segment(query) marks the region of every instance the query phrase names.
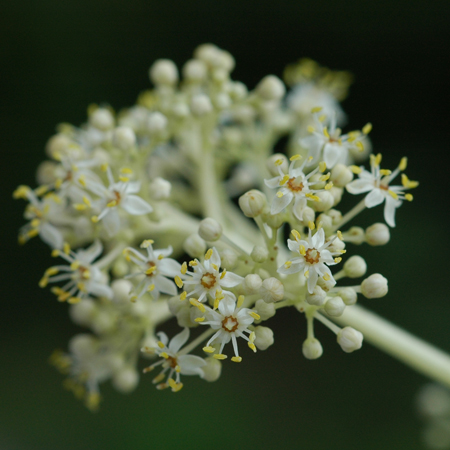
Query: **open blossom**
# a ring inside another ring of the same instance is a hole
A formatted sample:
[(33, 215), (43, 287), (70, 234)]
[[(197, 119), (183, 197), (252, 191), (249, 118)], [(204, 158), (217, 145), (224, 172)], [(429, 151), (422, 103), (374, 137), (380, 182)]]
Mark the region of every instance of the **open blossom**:
[(214, 247), (206, 252), (203, 264), (196, 259), (189, 264), (193, 267), (193, 272), (188, 272), (186, 264), (183, 264), (181, 272), (184, 277), (183, 281), (179, 276), (175, 280), (180, 287), (186, 285), (191, 289), (184, 297), (197, 296), (200, 303), (206, 301), (208, 295), (217, 302), (222, 298), (224, 294), (228, 294), (234, 297), (232, 293), (222, 288), (230, 288), (238, 285), (243, 281), (243, 277), (237, 275), (224, 269), (222, 272), (220, 272), (221, 260), (219, 253)]
[[(205, 360), (198, 356), (187, 354), (183, 354), (180, 350), (189, 338), (190, 333), (188, 328), (184, 328), (182, 332), (173, 337), (170, 341), (164, 332), (157, 333), (159, 340), (157, 348), (144, 348), (143, 351), (150, 354), (155, 353), (163, 359), (144, 369), (144, 373), (148, 372), (161, 365), (163, 369), (159, 375), (153, 379), (153, 383), (159, 383), (156, 388), (160, 389), (171, 388), (174, 393), (178, 391), (184, 386), (180, 381), (180, 375), (197, 375), (203, 378), (204, 374), (202, 369), (206, 364)], [(161, 383), (164, 379), (167, 376), (166, 382)]]
[(125, 256), (139, 267), (139, 272), (130, 274), (125, 278), (130, 278), (139, 276), (143, 277), (136, 288), (136, 294), (131, 298), (134, 300), (141, 297), (145, 292), (149, 292), (155, 299), (159, 298), (160, 293), (168, 294), (173, 296), (177, 294), (177, 288), (174, 282), (166, 277), (174, 277), (180, 273), (181, 266), (176, 260), (166, 257), (172, 254), (172, 247), (162, 249), (154, 250), (152, 246), (153, 240), (144, 240), (140, 246), (148, 251), (146, 256), (134, 249), (129, 247), (124, 250)]
[(288, 246), (291, 251), (299, 254), (300, 256), (286, 262), (282, 266), (278, 268), (278, 273), (287, 275), (302, 272), (308, 280), (307, 283), (308, 292), (312, 293), (317, 283), (318, 277), (322, 277), (326, 280), (334, 279), (328, 266), (338, 264), (342, 258), (332, 258), (336, 254), (341, 254), (341, 252), (331, 253), (327, 248), (332, 244), (333, 240), (326, 242), (323, 228), (320, 228), (312, 237), (310, 228), (307, 239), (301, 239), (298, 232), (293, 233), (296, 239), (292, 240), (288, 239)]
[[(280, 213), (295, 199), (293, 210), (295, 216), (302, 221), (303, 210), (307, 205), (307, 200), (319, 200), (314, 194), (324, 189), (312, 189), (310, 185), (315, 183), (310, 183), (309, 179), (318, 172), (320, 167), (316, 168), (307, 175), (305, 175), (304, 170), (306, 163), (311, 161), (311, 159), (305, 159), (299, 167), (295, 168), (295, 164), (302, 156), (296, 155), (290, 158), (291, 162), (287, 174), (282, 171), (281, 166), (282, 160), (279, 160), (278, 168), (280, 175), (264, 181), (269, 188), (279, 188), (277, 193), (272, 202), (270, 211), (272, 215)], [(321, 177), (321, 181), (327, 181), (330, 175), (325, 175)], [(327, 188), (332, 186), (332, 184), (328, 184)]]
[(371, 208), (385, 202), (384, 213), (385, 222), (392, 227), (395, 227), (395, 210), (402, 204), (402, 200), (412, 200), (412, 195), (402, 192), (406, 189), (411, 189), (418, 186), (418, 182), (409, 180), (405, 174), (402, 174), (402, 186), (390, 186), (389, 183), (402, 171), (406, 169), (407, 162), (406, 157), (402, 159), (398, 167), (392, 172), (389, 170), (379, 168), (383, 156), (379, 153), (377, 156), (373, 155), (370, 156), (371, 171), (364, 170), (363, 167), (353, 167), (354, 172), (358, 174), (359, 178), (347, 184), (346, 189), (352, 194), (368, 193), (365, 198), (365, 203), (366, 207)]
[(371, 130), (371, 125), (367, 124), (362, 131), (354, 131), (341, 136), (341, 129), (336, 126), (336, 115), (334, 112), (328, 121), (325, 115), (319, 116), (318, 114), (322, 111), (322, 107), (313, 108), (314, 118), (314, 126), (309, 126), (308, 129), (311, 135), (302, 139), (300, 143), (309, 153), (313, 157), (313, 161), (317, 161), (322, 158), (330, 169), (339, 163), (346, 164), (348, 159), (348, 154), (350, 149), (359, 149), (361, 152), (364, 148), (362, 141)]
[(120, 230), (120, 218), (118, 208), (122, 209), (129, 214), (134, 215), (141, 215), (149, 213), (153, 211), (153, 207), (140, 197), (134, 194), (140, 191), (141, 183), (138, 181), (131, 182), (127, 177), (121, 175), (121, 181), (115, 183), (110, 167), (105, 166), (109, 183), (108, 189), (104, 185), (96, 183), (91, 183), (89, 189), (101, 198), (105, 206), (98, 216), (93, 216), (92, 220), (95, 222), (102, 220), (106, 230), (109, 235), (114, 235)]
[(71, 251), (66, 243), (64, 251), (54, 250), (54, 256), (60, 256), (67, 261), (70, 265), (61, 265), (50, 267), (45, 273), (40, 282), (40, 287), (45, 287), (49, 283), (54, 283), (62, 281), (66, 282), (62, 288), (55, 286), (52, 290), (57, 296), (59, 301), (68, 301), (71, 303), (76, 303), (90, 295), (105, 297), (111, 299), (113, 295), (112, 290), (106, 283), (101, 271), (101, 261), (91, 264), (102, 252), (103, 248), (100, 241), (96, 240), (88, 249), (75, 252)]
[[(230, 359), (235, 362), (239, 362), (243, 359), (239, 355), (237, 338), (242, 338), (248, 342), (248, 346), (256, 353), (256, 347), (253, 343), (255, 339), (255, 333), (248, 328), (254, 321), (260, 319), (259, 315), (247, 308), (242, 308), (243, 297), (241, 296), (236, 304), (234, 297), (225, 296), (219, 303), (217, 311), (207, 307), (205, 311), (206, 320), (202, 321), (198, 320), (202, 325), (208, 325), (217, 332), (210, 338), (203, 350), (208, 353), (212, 353), (217, 349), (210, 346), (217, 342), (220, 346), (217, 354), (213, 357), (217, 359), (225, 359), (228, 357), (222, 353), (225, 345), (231, 341), (232, 343), (235, 356)], [(248, 337), (244, 333), (249, 335)]]

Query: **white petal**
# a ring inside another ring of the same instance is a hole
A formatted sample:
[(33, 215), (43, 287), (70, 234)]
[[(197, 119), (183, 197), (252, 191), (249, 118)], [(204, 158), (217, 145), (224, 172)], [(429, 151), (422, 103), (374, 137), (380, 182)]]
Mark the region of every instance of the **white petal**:
[(231, 272), (226, 272), (226, 273), (223, 279), (219, 280), (219, 284), (224, 287), (226, 288), (233, 287), (239, 284), (243, 281), (243, 277), (242, 277)]
[(224, 316), (231, 316), (235, 309), (235, 302), (231, 297), (225, 296), (225, 298), (220, 301), (218, 308), (220, 313)]
[(157, 335), (158, 338), (166, 347), (169, 340), (167, 335), (163, 332), (158, 332)]
[(293, 198), (293, 194), (289, 191), (285, 190), (283, 191), (288, 191), (281, 197), (275, 196), (272, 202), (271, 209), (271, 211), (270, 211), (272, 215), (276, 214), (280, 212), (289, 205)]
[(375, 188), (365, 197), (365, 204), (367, 208), (371, 208), (378, 205), (382, 203), (386, 197), (385, 196), (382, 192), (381, 189)]
[(192, 355), (183, 355), (178, 358), (180, 367), (180, 373), (183, 375), (198, 375), (203, 377), (204, 373), (201, 367), (206, 366), (206, 361), (202, 358), (198, 356)]
[(60, 231), (55, 227), (49, 223), (43, 222), (40, 227), (39, 234), (42, 240), (53, 248), (60, 249), (62, 248), (64, 240), (62, 235)]
[(314, 267), (312, 267), (309, 269), (308, 288), (308, 292), (312, 294), (317, 283), (318, 275)]
[(125, 192), (128, 194), (134, 194), (140, 191), (141, 183), (140, 181), (131, 181), (133, 182), (128, 182)]
[(90, 282), (86, 287), (89, 292), (90, 293), (98, 297), (105, 297), (109, 299), (112, 299), (113, 295), (113, 291), (112, 290), (109, 286), (99, 283), (94, 282)]
[(353, 181), (346, 185), (346, 188), (349, 193), (354, 194), (359, 194), (371, 191), (374, 187), (374, 181), (372, 176), (371, 180), (358, 179)]
[(118, 213), (116, 209), (114, 208), (108, 208), (108, 213), (103, 217), (102, 222), (105, 229), (109, 236), (114, 236), (119, 231), (120, 227), (120, 218)]
[(386, 197), (386, 201), (384, 211), (384, 217), (387, 224), (392, 227), (395, 227), (395, 210), (400, 206), (402, 202), (398, 200), (396, 200), (392, 197), (390, 195)]
[(170, 258), (166, 258), (168, 259), (163, 259), (158, 262), (158, 269), (161, 274), (167, 276), (174, 277), (180, 274), (181, 266), (177, 261)]
[(183, 331), (172, 338), (168, 346), (169, 350), (173, 352), (173, 353), (177, 353), (180, 349), (187, 341), (189, 338), (189, 328), (184, 328)]
[(167, 278), (161, 275), (157, 275), (155, 278), (154, 282), (155, 286), (155, 291), (156, 289), (159, 291), (173, 296), (178, 294), (177, 293), (177, 288), (175, 283)]
[(289, 239), (288, 239), (287, 243), (289, 250), (291, 250), (293, 252), (299, 252), (299, 249), (300, 243), (296, 241)]
[(277, 269), (277, 272), (281, 274), (288, 275), (300, 272), (305, 266), (305, 264), (303, 260), (296, 263), (292, 263), (288, 269), (285, 265), (283, 265)]
[(320, 228), (311, 239), (311, 241), (312, 247), (317, 249), (323, 245), (325, 240), (325, 234), (323, 228)]
[(327, 143), (324, 148), (324, 160), (328, 168), (332, 168), (338, 161), (342, 155), (343, 151), (343, 149), (341, 145), (332, 143)]
[(89, 264), (93, 261), (102, 253), (103, 249), (103, 247), (100, 240), (96, 239), (92, 245), (88, 248), (85, 250), (81, 250), (77, 252), (77, 256), (84, 262)]
[(267, 187), (268, 186), (270, 188), (276, 188), (280, 186), (279, 183), (281, 179), (280, 175), (275, 177), (267, 180), (265, 179), (264, 181)]
[(211, 258), (208, 261), (212, 266), (213, 264), (220, 268), (221, 264), (221, 259), (219, 254), (217, 250), (213, 246), (213, 250)]
[(135, 195), (127, 195), (120, 203), (121, 207), (127, 212), (132, 215), (141, 215), (149, 213), (153, 211), (153, 207), (141, 198)]

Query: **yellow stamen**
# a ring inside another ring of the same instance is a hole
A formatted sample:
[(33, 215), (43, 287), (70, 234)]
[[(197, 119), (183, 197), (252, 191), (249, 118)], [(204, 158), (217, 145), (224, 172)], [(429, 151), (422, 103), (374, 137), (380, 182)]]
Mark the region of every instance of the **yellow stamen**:
[(396, 200), (398, 199), (398, 195), (393, 191), (389, 189), (388, 192), (391, 196), (393, 198)]
[(343, 241), (344, 239), (342, 232), (339, 230), (338, 229), (337, 234), (338, 238)]
[(305, 278), (309, 278), (309, 270), (304, 273)]
[(216, 350), (212, 347), (210, 346), (206, 347), (203, 347), (203, 351), (207, 353), (212, 353)]
[(326, 165), (325, 161), (321, 161), (319, 164), (319, 170), (321, 173), (325, 172), (326, 168), (327, 168)]
[(282, 159), (278, 159), (275, 161), (275, 165), (278, 166), (282, 165), (283, 164), (283, 160)]
[(328, 181), (329, 177), (330, 179), (331, 174), (330, 172), (325, 175), (323, 175), (318, 179), (321, 181)]
[(307, 130), (309, 133), (313, 133), (315, 130), (316, 129), (312, 126), (310, 124), (307, 128)]
[(286, 175), (280, 180), (279, 185), (281, 186), (285, 184), (289, 181), (290, 178), (289, 175)]
[(334, 183), (330, 182), (326, 184), (324, 188), (326, 190), (330, 190), (333, 186), (333, 184)]
[(242, 361), (242, 357), (238, 356), (235, 356), (231, 358), (231, 361), (236, 362), (240, 362)]
[(79, 303), (81, 300), (81, 298), (79, 297), (71, 297), (68, 299), (68, 303), (73, 304)]
[(188, 292), (184, 291), (180, 294), (180, 300), (182, 301), (186, 299), (187, 293)]
[(245, 298), (243, 295), (239, 295), (238, 298), (237, 303), (237, 307), (240, 308), (242, 307), (244, 302)]
[(311, 221), (309, 221), (308, 224), (308, 226), (311, 231), (315, 229), (315, 223)]
[(158, 347), (162, 349), (165, 348), (165, 344), (163, 342), (159, 341), (157, 343)]
[(160, 356), (164, 358), (164, 359), (168, 359), (169, 358), (169, 354), (168, 356), (167, 352), (164, 352), (160, 353)]
[(253, 350), (255, 353), (257, 350), (255, 344), (254, 344), (251, 342), (248, 343), (249, 348)]
[(339, 263), (343, 260), (342, 259), (341, 257), (338, 257), (334, 258), (334, 260), (335, 263)]
[(355, 165), (351, 165), (350, 168), (351, 171), (355, 174), (359, 174), (361, 173), (363, 169), (362, 168)]
[(198, 300), (190, 298), (192, 299), (189, 300), (191, 305), (196, 307), (203, 313), (205, 313), (206, 310), (204, 305), (202, 303), (198, 302)]
[(180, 269), (182, 275), (186, 274), (187, 270), (187, 263), (185, 262), (184, 261), (181, 267), (181, 271)]
[[(149, 267), (145, 272), (146, 275), (150, 275), (154, 272), (156, 271), (156, 266), (151, 266), (153, 267)], [(181, 286), (178, 286), (181, 288), (183, 284), (182, 283), (181, 279), (180, 278)], [(178, 285), (177, 281), (175, 279), (175, 281), (177, 284)]]
[(147, 248), (154, 243), (154, 241), (150, 239), (146, 240), (144, 240), (140, 245), (141, 248)]
[(276, 196), (279, 198), (283, 197), (284, 193), (283, 195), (283, 192), (279, 191), (280, 192), (277, 192)]
[(324, 274), (323, 279), (326, 281), (330, 280), (330, 278), (329, 274), (325, 273), (327, 274)]
[(213, 249), (209, 249), (206, 253), (205, 256), (205, 260), (209, 260), (213, 254)]
[(121, 172), (125, 174), (131, 174), (133, 173), (132, 169), (125, 167), (121, 169)]
[(91, 220), (93, 223), (97, 223), (99, 220), (98, 216), (93, 216), (92, 215)]
[(74, 271), (78, 269), (80, 267), (81, 263), (80, 261), (76, 260), (77, 261), (73, 261), (70, 266), (71, 270)]
[(387, 176), (391, 174), (392, 172), (391, 170), (385, 169), (380, 169), (380, 174), (383, 176)]
[(410, 201), (414, 200), (413, 199), (413, 198), (412, 194), (408, 194), (410, 193), (406, 194), (405, 195), (405, 200)]
[(355, 145), (361, 153), (362, 152), (364, 151), (364, 146), (362, 142), (361, 141), (357, 141), (355, 144)]
[(319, 106), (315, 106), (317, 107), (313, 107), (311, 110), (311, 114), (314, 114), (319, 112), (322, 111), (323, 107)]
[(155, 288), (155, 285), (153, 284), (151, 284), (147, 289), (148, 292), (152, 292)]
[(205, 317), (199, 317), (195, 319), (195, 322), (203, 322), (205, 319)]
[(292, 155), (294, 156), (290, 157), (290, 160), (291, 162), (294, 161), (301, 159), (303, 157), (299, 154), (295, 154), (297, 155)]
[(307, 255), (306, 254), (306, 250), (304, 245), (300, 245), (299, 248), (299, 253), (303, 256)]
[(69, 255), (70, 253), (70, 246), (66, 241), (63, 246), (63, 250), (66, 255)]
[(227, 359), (227, 355), (223, 354), (216, 354), (212, 356), (214, 357), (213, 358), (220, 360), (224, 360)]
[[(225, 276), (227, 272), (226, 269), (221, 273), (220, 278), (221, 279), (223, 279)], [(216, 270), (218, 270), (217, 268)]]
[(179, 276), (176, 276), (174, 279), (175, 282), (179, 289), (180, 287), (180, 290), (183, 286), (183, 282)]
[(419, 182), (410, 180), (409, 179), (406, 175), (402, 173), (401, 176), (402, 184), (405, 188), (409, 189), (416, 188), (419, 184)]
[(106, 172), (108, 168), (108, 164), (106, 163), (105, 163), (100, 166), (102, 167), (100, 167), (103, 172)]
[(126, 183), (127, 182), (131, 180), (127, 177), (123, 176), (122, 176), (117, 177), (119, 178), (119, 180)]
[(372, 125), (370, 122), (368, 123), (362, 128), (362, 132), (366, 135), (370, 133), (372, 129)]
[(117, 200), (113, 200), (109, 202), (109, 204), (108, 202), (106, 206), (110, 208), (117, 206), (118, 202), (117, 204)]
[(400, 162), (400, 163), (398, 167), (400, 171), (404, 171), (406, 169), (407, 165), (407, 157), (403, 157)]
[(256, 320), (260, 320), (260, 316), (255, 312), (254, 311), (250, 311), (249, 314), (252, 317)]
[(294, 230), (291, 230), (292, 235), (294, 236), (296, 240), (301, 240), (301, 236), (300, 234), (297, 230), (293, 229)]

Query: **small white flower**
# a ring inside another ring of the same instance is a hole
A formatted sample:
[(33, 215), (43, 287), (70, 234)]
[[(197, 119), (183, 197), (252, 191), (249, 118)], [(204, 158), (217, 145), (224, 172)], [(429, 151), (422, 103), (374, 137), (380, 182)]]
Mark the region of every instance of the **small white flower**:
[[(182, 332), (173, 337), (170, 341), (165, 333), (161, 332), (156, 334), (160, 340), (157, 348), (144, 348), (143, 351), (147, 353), (155, 353), (164, 359), (144, 369), (144, 373), (152, 371), (157, 366), (162, 365), (163, 370), (158, 376), (154, 378), (153, 383), (159, 383), (156, 388), (160, 389), (171, 388), (174, 393), (178, 391), (184, 386), (180, 381), (180, 375), (198, 375), (203, 378), (204, 374), (202, 367), (206, 366), (206, 361), (202, 358), (198, 356), (187, 354), (183, 354), (181, 347), (186, 343), (189, 338), (190, 333), (188, 328), (184, 328)], [(162, 383), (161, 382), (168, 374), (166, 382)]]
[(287, 243), (289, 248), (292, 252), (299, 253), (300, 256), (287, 262), (278, 269), (278, 273), (286, 275), (302, 272), (308, 280), (307, 282), (308, 292), (312, 294), (317, 283), (318, 277), (322, 277), (326, 280), (334, 280), (330, 270), (327, 266), (334, 265), (340, 262), (341, 258), (332, 258), (336, 254), (341, 254), (341, 252), (335, 253), (331, 253), (327, 248), (332, 244), (333, 240), (325, 242), (325, 233), (321, 227), (312, 237), (310, 228), (307, 239), (302, 240), (298, 232), (293, 233), (296, 238), (295, 241), (288, 239)]
[[(300, 155), (296, 155), (290, 158), (291, 162), (288, 170), (288, 174), (284, 173), (281, 168), (283, 162), (280, 158), (276, 163), (280, 175), (270, 179), (264, 180), (266, 185), (270, 188), (279, 188), (277, 193), (272, 202), (270, 211), (272, 215), (280, 213), (295, 199), (293, 210), (294, 214), (299, 220), (303, 220), (303, 209), (307, 206), (307, 200), (319, 200), (314, 194), (324, 189), (313, 189), (310, 187), (312, 183), (308, 182), (309, 178), (319, 171), (319, 166), (306, 176), (303, 171), (307, 162), (311, 162), (310, 158), (305, 159), (300, 167), (295, 168), (296, 161), (300, 159)], [(324, 175), (322, 181), (326, 181), (330, 175)]]
[(353, 166), (353, 171), (359, 175), (359, 179), (353, 181), (346, 186), (347, 190), (352, 194), (368, 193), (365, 199), (365, 204), (367, 208), (371, 208), (380, 204), (385, 201), (384, 216), (386, 223), (392, 227), (395, 227), (395, 210), (402, 204), (402, 200), (412, 201), (412, 195), (402, 192), (406, 189), (411, 189), (418, 186), (418, 182), (409, 180), (405, 174), (402, 174), (402, 186), (389, 186), (389, 183), (402, 171), (406, 169), (407, 160), (404, 157), (397, 168), (392, 173), (390, 170), (380, 169), (381, 158), (381, 154), (376, 155), (370, 155), (371, 172), (365, 170), (361, 167)]
[(130, 278), (140, 276), (144, 277), (140, 282), (136, 288), (137, 294), (131, 299), (134, 300), (141, 297), (145, 292), (149, 292), (155, 299), (159, 298), (160, 293), (164, 293), (173, 296), (177, 294), (177, 288), (174, 282), (165, 277), (174, 277), (180, 272), (181, 266), (176, 260), (166, 257), (170, 255), (173, 250), (170, 246), (165, 249), (154, 250), (152, 246), (153, 241), (149, 240), (142, 241), (141, 248), (147, 249), (147, 257), (133, 248), (126, 248), (124, 251), (126, 258), (134, 262), (140, 268), (139, 272), (128, 275), (124, 278)]
[(71, 251), (67, 243), (65, 245), (64, 251), (54, 250), (53, 256), (60, 256), (67, 261), (70, 265), (62, 265), (50, 267), (45, 273), (39, 284), (41, 287), (45, 287), (49, 282), (52, 283), (63, 281), (68, 281), (62, 288), (58, 287), (53, 287), (51, 291), (57, 295), (59, 301), (69, 301), (69, 303), (76, 303), (91, 294), (95, 296), (113, 298), (113, 290), (106, 284), (99, 265), (101, 261), (94, 264), (91, 263), (102, 253), (103, 249), (101, 242), (97, 239), (89, 248), (75, 252)]
[[(203, 265), (196, 259), (189, 264), (193, 267), (193, 272), (187, 272), (187, 268), (186, 263), (183, 264), (181, 272), (184, 277), (183, 281), (179, 276), (175, 280), (180, 288), (185, 284), (191, 288), (190, 292), (184, 295), (184, 299), (186, 296), (197, 296), (199, 302), (204, 302), (207, 298), (207, 294), (218, 303), (223, 298), (224, 294), (228, 294), (234, 298), (232, 293), (222, 288), (230, 288), (238, 285), (243, 281), (243, 277), (237, 275), (231, 272), (224, 270), (220, 273), (221, 261), (219, 253), (214, 247), (206, 252)], [(190, 276), (190, 279), (185, 276)]]
[[(217, 311), (207, 307), (205, 312), (206, 320), (198, 322), (202, 325), (208, 325), (217, 332), (210, 338), (203, 350), (208, 353), (213, 353), (216, 349), (210, 346), (213, 342), (220, 343), (219, 352), (213, 356), (217, 359), (225, 359), (228, 357), (222, 353), (225, 345), (231, 341), (232, 343), (235, 356), (230, 359), (235, 362), (239, 362), (243, 359), (239, 355), (237, 340), (239, 337), (248, 341), (248, 346), (256, 353), (256, 348), (254, 343), (255, 337), (255, 333), (248, 328), (255, 320), (259, 320), (260, 316), (253, 311), (247, 308), (242, 308), (243, 298), (241, 295), (237, 303), (233, 297), (227, 295), (220, 301)], [(249, 336), (243, 334), (247, 332)]]

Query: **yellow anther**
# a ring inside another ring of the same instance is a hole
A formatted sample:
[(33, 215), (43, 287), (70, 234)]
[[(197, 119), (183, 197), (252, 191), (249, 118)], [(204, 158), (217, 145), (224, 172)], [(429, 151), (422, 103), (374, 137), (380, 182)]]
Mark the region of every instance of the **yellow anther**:
[(108, 169), (108, 165), (109, 164), (105, 163), (100, 166), (102, 167), (100, 167), (103, 172), (106, 172)]
[(39, 229), (35, 228), (27, 232), (27, 234), (28, 238), (32, 238), (38, 235), (39, 233)]
[(220, 278), (221, 279), (223, 279), (226, 275), (227, 272), (226, 269), (221, 273)]
[(286, 261), (284, 265), (286, 269), (289, 269), (291, 267), (292, 263), (291, 261)]
[(351, 171), (355, 174), (359, 174), (361, 173), (363, 169), (360, 167), (355, 165), (351, 165), (350, 168)]
[(130, 297), (130, 302), (135, 303), (137, 302), (138, 298), (136, 295), (134, 295)]
[(408, 194), (410, 193), (406, 194), (405, 195), (405, 200), (410, 201), (414, 200), (413, 199), (413, 198), (412, 194)]
[(79, 297), (71, 297), (68, 299), (68, 303), (71, 304), (75, 304), (80, 302), (81, 300), (81, 298)]
[(245, 299), (244, 295), (239, 295), (238, 298), (237, 303), (237, 307), (240, 308), (242, 307)]
[(215, 298), (213, 306), (213, 309), (216, 310), (218, 309), (220, 301), (220, 300), (221, 299)]
[(35, 189), (35, 192), (37, 196), (41, 196), (48, 192), (49, 187), (45, 185), (43, 185)]
[(194, 260), (192, 260), (189, 262), (189, 266), (192, 267), (197, 266), (198, 264), (198, 262)]
[(368, 123), (362, 128), (362, 132), (366, 135), (370, 133), (372, 129), (372, 125), (370, 122)]
[(215, 264), (211, 264), (214, 270), (218, 271), (219, 270), (219, 266)]
[(59, 270), (55, 267), (49, 267), (45, 272), (45, 276), (47, 277), (55, 275), (59, 273)]
[(120, 171), (125, 174), (132, 174), (133, 172), (131, 168), (130, 168), (125, 167), (120, 170)]
[(324, 114), (323, 114), (319, 116), (318, 119), (320, 122), (324, 122), (326, 120), (327, 116)]
[(279, 198), (283, 197), (284, 193), (283, 195), (283, 192), (279, 191), (280, 192), (277, 192), (276, 196)]
[(253, 352), (256, 352), (257, 350), (255, 344), (254, 344), (251, 342), (248, 343), (249, 348), (253, 350)]
[(176, 365), (175, 370), (178, 374), (179, 373), (181, 372), (181, 369), (179, 365)]
[(400, 171), (404, 171), (406, 169), (407, 165), (407, 157), (403, 157), (400, 162), (400, 163), (398, 167)]
[(295, 229), (291, 230), (291, 232), (292, 234), (296, 240), (301, 240), (301, 236), (299, 232), (296, 230)]
[(158, 347), (162, 349), (165, 348), (165, 344), (161, 341), (158, 341), (157, 343)]
[(305, 198), (306, 197), (311, 200), (314, 201), (321, 202), (321, 201), (320, 197), (317, 196), (310, 193), (306, 193), (308, 194), (305, 194)]
[(285, 184), (289, 181), (290, 178), (289, 175), (284, 175), (286, 176), (283, 176), (279, 183), (280, 187), (281, 186)]
[(223, 291), (219, 290), (217, 290), (215, 296), (216, 299), (220, 300), (224, 299), (225, 295), (224, 297)]
[(70, 253), (70, 246), (66, 241), (63, 246), (63, 250), (66, 255), (69, 255)]
[(110, 208), (117, 206), (118, 203), (117, 200), (113, 200), (109, 202), (109, 204), (108, 202), (106, 206)]
[(186, 299), (187, 293), (188, 292), (184, 291), (180, 294), (180, 300), (182, 301)]
[(379, 166), (382, 160), (382, 156), (380, 152), (379, 154), (377, 154), (374, 161), (376, 166)]
[(348, 251), (344, 249), (338, 251), (342, 254), (344, 254)]
[[(172, 387), (172, 392), (176, 393), (176, 392), (180, 391), (183, 387), (184, 386), (183, 383), (179, 382), (181, 383), (176, 384), (176, 386), (174, 387), (170, 386)], [(170, 381), (169, 379), (169, 383), (170, 385)]]
[(342, 258), (341, 257), (338, 257), (334, 258), (334, 261), (336, 264), (341, 262), (342, 260)]
[(391, 174), (392, 172), (391, 170), (385, 169), (380, 169), (380, 175), (385, 176), (387, 176)]
[(216, 354), (212, 356), (214, 357), (213, 358), (217, 359), (218, 360), (223, 360), (227, 359), (227, 355), (223, 354)]
[(317, 107), (313, 107), (311, 110), (311, 114), (314, 114), (322, 111), (323, 107), (319, 106), (315, 106)]
[(161, 373), (153, 379), (152, 382), (156, 384), (157, 383), (158, 383), (163, 380), (165, 376), (164, 373)]
[(327, 174), (323, 175), (318, 179), (321, 181), (328, 181), (329, 177), (330, 179), (331, 174), (329, 171)]
[(325, 172), (325, 171), (327, 167), (325, 161), (321, 161), (319, 164), (319, 170), (321, 173)]
[(338, 239), (339, 238), (342, 242), (344, 239), (342, 232), (339, 230), (337, 232)]
[(307, 255), (306, 254), (306, 250), (304, 245), (300, 245), (299, 248), (299, 253), (303, 256)]
[(182, 275), (186, 274), (187, 270), (187, 263), (185, 262), (184, 261), (181, 267), (181, 271), (180, 269)]
[(274, 164), (277, 166), (278, 166), (282, 165), (284, 161), (282, 160), (284, 159), (279, 158), (281, 159), (277, 159)]
[(409, 189), (416, 188), (419, 184), (419, 182), (415, 181), (411, 181), (405, 174), (401, 174), (402, 185), (406, 188)]
[(313, 221), (309, 221), (308, 224), (308, 226), (311, 231), (315, 229), (315, 223)]
[(333, 184), (334, 183), (330, 182), (326, 184), (324, 188), (326, 190), (330, 190), (333, 186)]
[(127, 177), (123, 176), (120, 176), (118, 177), (120, 181), (125, 182), (125, 183), (130, 181), (131, 180)]
[(99, 220), (98, 216), (93, 216), (92, 215), (91, 220), (93, 223), (97, 223)]
[(256, 335), (254, 331), (252, 331), (249, 336), (249, 338), (250, 342), (254, 342), (255, 338), (256, 340)]
[(396, 200), (398, 199), (398, 195), (393, 191), (389, 189), (388, 192), (391, 196), (393, 198)]
[(316, 129), (312, 126), (310, 124), (307, 128), (307, 130), (309, 133), (313, 133), (315, 130)]
[(179, 289), (180, 287), (180, 290), (183, 286), (183, 282), (179, 276), (176, 276), (174, 279), (175, 282)]
[(80, 291), (85, 292), (87, 292), (85, 284), (81, 282), (79, 282), (78, 284), (77, 282), (77, 287)]
[[(151, 266), (153, 267), (149, 267), (145, 272), (146, 275), (152, 275), (156, 270), (156, 266)], [(181, 286), (178, 287), (182, 287), (183, 284), (182, 283), (181, 278), (180, 280)], [(177, 284), (178, 285), (177, 281), (175, 280)]]
[(260, 316), (255, 312), (254, 311), (250, 311), (249, 314), (250, 316), (254, 318), (254, 320), (260, 320)]
[(206, 346), (208, 347), (203, 347), (203, 351), (207, 353), (213, 353), (215, 350), (216, 349), (210, 346)]
[(161, 260), (165, 257), (163, 256), (165, 255), (162, 254), (158, 255), (157, 259), (160, 260)]
[(78, 182), (79, 182), (81, 186), (86, 187), (86, 184), (85, 177), (86, 176), (82, 175), (78, 178)]
[(323, 129), (323, 133), (326, 138), (329, 139), (330, 137), (330, 136), (328, 132), (327, 127), (324, 127)]
[(60, 251), (57, 249), (53, 249), (51, 253), (51, 256), (54, 257), (58, 257), (60, 255)]
[[(154, 370), (154, 366), (151, 366), (144, 368), (143, 371), (144, 375), (146, 373), (148, 373)], [(146, 352), (147, 354), (147, 349)]]
[(70, 266), (70, 269), (73, 271), (77, 270), (80, 267), (81, 263), (80, 261), (76, 260), (72, 262)]
[(28, 197), (28, 195), (31, 189), (27, 186), (21, 185), (13, 192), (13, 198), (16, 199), (21, 199), (19, 198), (27, 199)]
[(205, 260), (209, 260), (213, 254), (213, 249), (209, 249), (206, 253), (205, 256)]
[(309, 163), (310, 162), (314, 159), (312, 156), (309, 156), (308, 159)]
[(39, 282), (39, 284), (38, 282), (39, 287), (44, 288), (48, 285), (48, 281), (49, 281), (47, 277), (45, 275)]
[(91, 203), (89, 199), (90, 198), (88, 198), (85, 196), (83, 196), (83, 202), (89, 207), (91, 207)]
[(309, 278), (309, 270), (304, 273), (305, 278)]
[(159, 356), (164, 357), (162, 358), (167, 359), (169, 358), (169, 354), (168, 356), (167, 352), (161, 352)]
[(291, 163), (293, 161), (299, 160), (303, 157), (299, 154), (295, 154), (297, 155), (294, 155), (291, 157), (290, 158)]
[(196, 307), (203, 313), (205, 313), (206, 310), (204, 305), (202, 303), (198, 302), (198, 300), (190, 298), (192, 299), (189, 300), (191, 305)]
[(36, 219), (31, 220), (30, 225), (34, 228), (40, 227), (39, 226), (41, 222), (40, 219), (34, 218)]
[(364, 146), (362, 142), (361, 141), (357, 141), (355, 144), (355, 145), (361, 153), (362, 152), (364, 151)]
[(205, 317), (199, 317), (195, 319), (195, 322), (203, 322), (205, 319)]
[(147, 289), (148, 292), (152, 292), (155, 288), (155, 285), (153, 284), (151, 284)]
[(329, 274), (325, 273), (323, 276), (323, 279), (326, 281), (330, 280), (330, 278)]
[(76, 209), (78, 211), (83, 211), (87, 209), (87, 205), (83, 204), (73, 204), (74, 209)]
[(236, 362), (240, 362), (242, 361), (242, 357), (238, 356), (235, 356), (231, 358), (231, 361)]
[(147, 248), (154, 243), (154, 241), (150, 239), (146, 240), (144, 240), (140, 245), (141, 248)]

